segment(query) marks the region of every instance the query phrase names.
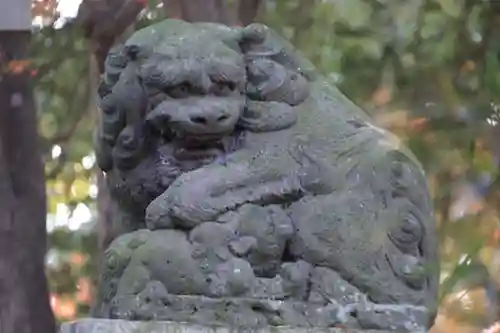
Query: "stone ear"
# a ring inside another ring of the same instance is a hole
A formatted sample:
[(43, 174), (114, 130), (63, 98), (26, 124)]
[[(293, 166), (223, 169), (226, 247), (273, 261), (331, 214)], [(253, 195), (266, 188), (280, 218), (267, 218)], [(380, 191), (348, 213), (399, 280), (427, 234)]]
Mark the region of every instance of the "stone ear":
[(241, 29), (240, 47), (243, 53), (247, 54), (252, 51), (252, 48), (261, 44), (264, 44), (268, 35), (268, 30), (265, 26), (255, 23), (247, 26)]
[(279, 35), (263, 25), (255, 23), (242, 29), (240, 44), (240, 48), (244, 55), (247, 61), (258, 58), (267, 58), (276, 62), (289, 70), (296, 72), (305, 77), (308, 81), (312, 81), (316, 77), (316, 73), (314, 65), (297, 51), (292, 44)]
[[(248, 98), (246, 111), (239, 124), (250, 130), (257, 131), (267, 131), (288, 127), (295, 123), (296, 119), (295, 111), (290, 108), (304, 102), (309, 95), (309, 83), (306, 77), (301, 74), (299, 66), (295, 66), (294, 53), (290, 52), (279, 36), (272, 36), (268, 27), (258, 24), (252, 24), (242, 29), (240, 47), (244, 55), (247, 71), (247, 79), (246, 94)], [(250, 101), (273, 102), (264, 108), (264, 104), (255, 104)], [(255, 112), (255, 105), (259, 105), (259, 112)], [(277, 104), (285, 104), (279, 108)], [(256, 117), (257, 113), (261, 117)], [(252, 115), (249, 117), (244, 115)]]
[(299, 73), (287, 68), (274, 60), (267, 58), (255, 58), (247, 62), (247, 76), (248, 80), (246, 92), (249, 99), (264, 101), (273, 101), (287, 104), (291, 106), (295, 106), (300, 104), (306, 100), (309, 95), (309, 83), (307, 79)]
[(282, 130), (291, 127), (296, 124), (298, 118), (296, 110), (287, 104), (276, 102), (264, 102), (249, 100), (247, 100), (244, 110), (238, 121), (238, 126), (252, 132), (269, 132)]

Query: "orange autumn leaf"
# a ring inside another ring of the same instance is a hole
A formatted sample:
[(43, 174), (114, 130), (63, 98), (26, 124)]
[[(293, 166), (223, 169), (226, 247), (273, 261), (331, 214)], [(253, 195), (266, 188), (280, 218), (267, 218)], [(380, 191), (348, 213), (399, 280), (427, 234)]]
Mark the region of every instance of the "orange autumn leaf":
[(470, 60), (466, 60), (462, 65), (460, 69), (460, 71), (465, 72), (469, 72), (473, 71), (476, 67), (476, 63)]
[(71, 254), (69, 258), (70, 263), (78, 267), (80, 267), (84, 265), (86, 261), (86, 257), (81, 253), (77, 252), (75, 252)]
[(46, 17), (53, 17), (56, 11), (57, 7), (57, 1), (51, 0), (37, 0), (32, 3), (31, 13), (33, 17), (41, 16)]
[(483, 202), (480, 202), (479, 201), (471, 203), (467, 210), (467, 213), (472, 214), (476, 214), (482, 211), (485, 207)]
[(493, 240), (496, 242), (500, 241), (500, 229), (495, 229), (493, 232)]
[(30, 61), (28, 60), (12, 60), (7, 64), (7, 68), (8, 72), (15, 74), (20, 74), (27, 70), (30, 64)]
[(388, 103), (391, 99), (391, 93), (389, 89), (385, 87), (381, 87), (374, 92), (372, 96), (372, 101), (376, 106), (380, 106)]
[(385, 128), (389, 128), (394, 130), (398, 128), (404, 128), (408, 123), (408, 112), (401, 110), (397, 110), (399, 111), (383, 112), (379, 113), (374, 116), (374, 121), (380, 126)]
[(413, 119), (409, 121), (408, 126), (410, 130), (417, 131), (422, 130), (428, 122), (428, 119), (424, 118), (426, 117), (421, 117), (419, 118)]
[(62, 298), (54, 294), (50, 294), (50, 304), (53, 311), (56, 316), (62, 319), (69, 320), (74, 319), (76, 315), (77, 310), (76, 303), (74, 300), (67, 298)]
[(76, 304), (74, 301), (68, 300), (63, 300), (65, 301), (61, 301), (60, 305), (55, 310), (54, 308), (54, 313), (60, 318), (66, 319), (70, 320), (75, 318), (77, 310)]
[(92, 290), (90, 281), (86, 278), (80, 278), (77, 287), (78, 290), (76, 294), (76, 298), (78, 302), (85, 303), (89, 303), (91, 302), (92, 294)]

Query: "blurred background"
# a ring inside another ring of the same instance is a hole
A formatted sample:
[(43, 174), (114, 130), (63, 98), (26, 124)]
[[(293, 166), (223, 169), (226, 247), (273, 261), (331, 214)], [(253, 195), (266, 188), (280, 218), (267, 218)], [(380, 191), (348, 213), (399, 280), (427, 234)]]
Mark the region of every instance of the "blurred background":
[(168, 16), (197, 20), (225, 21), (231, 24), (246, 24), (254, 21), (266, 23), (285, 36), (348, 96), (372, 115), (376, 123), (398, 135), (424, 164), (434, 201), (440, 239), (441, 269), (440, 311), (433, 332), (482, 332), (499, 319), (498, 294), (500, 287), (500, 124), (500, 0), (242, 0), (247, 7), (228, 1), (223, 11), (219, 6), (223, 1), (196, 1), (190, 11), (172, 1), (148, 0), (82, 0), (35, 0), (32, 4), (32, 36), (29, 61), (9, 62), (9, 71), (29, 71), (33, 83), (44, 159), (48, 202), (47, 230), (49, 237), (49, 250), (45, 261), (50, 288), (50, 303), (58, 322), (87, 316), (92, 299), (100, 251), (110, 241), (109, 217), (112, 213), (105, 186), (95, 164), (91, 135), (96, 121), (96, 92), (102, 55), (112, 43), (133, 31)]

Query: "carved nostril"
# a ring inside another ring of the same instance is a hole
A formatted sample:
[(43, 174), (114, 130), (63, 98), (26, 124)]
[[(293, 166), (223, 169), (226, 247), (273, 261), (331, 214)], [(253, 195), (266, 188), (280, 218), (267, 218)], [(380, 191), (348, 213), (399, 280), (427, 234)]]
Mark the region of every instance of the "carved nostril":
[(226, 120), (230, 117), (227, 115), (223, 115), (217, 118), (218, 123), (219, 122), (221, 122)]
[(207, 124), (207, 119), (205, 117), (199, 116), (195, 116), (190, 118), (193, 123), (199, 124), (203, 124), (203, 125)]

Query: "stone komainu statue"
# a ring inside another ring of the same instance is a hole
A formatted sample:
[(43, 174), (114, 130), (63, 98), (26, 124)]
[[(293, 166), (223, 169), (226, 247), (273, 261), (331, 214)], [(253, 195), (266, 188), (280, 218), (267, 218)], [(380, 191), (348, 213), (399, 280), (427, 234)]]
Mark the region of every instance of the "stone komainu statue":
[(136, 32), (124, 45), (116, 46), (108, 56), (100, 89), (102, 117), (95, 139), (98, 164), (105, 173), (113, 196), (119, 205), (125, 233), (115, 239), (106, 251), (93, 316), (137, 320), (164, 320), (249, 327), (289, 325), (327, 327), (339, 325), (356, 328), (395, 330), (399, 332), (425, 331), (433, 322), (436, 309), (438, 273), (435, 221), (423, 171), (411, 153), (404, 149), (395, 137), (371, 124), (367, 115), (318, 74), (307, 60), (298, 55), (288, 43), (264, 26), (255, 24), (244, 28), (230, 28), (222, 25), (167, 20)]

